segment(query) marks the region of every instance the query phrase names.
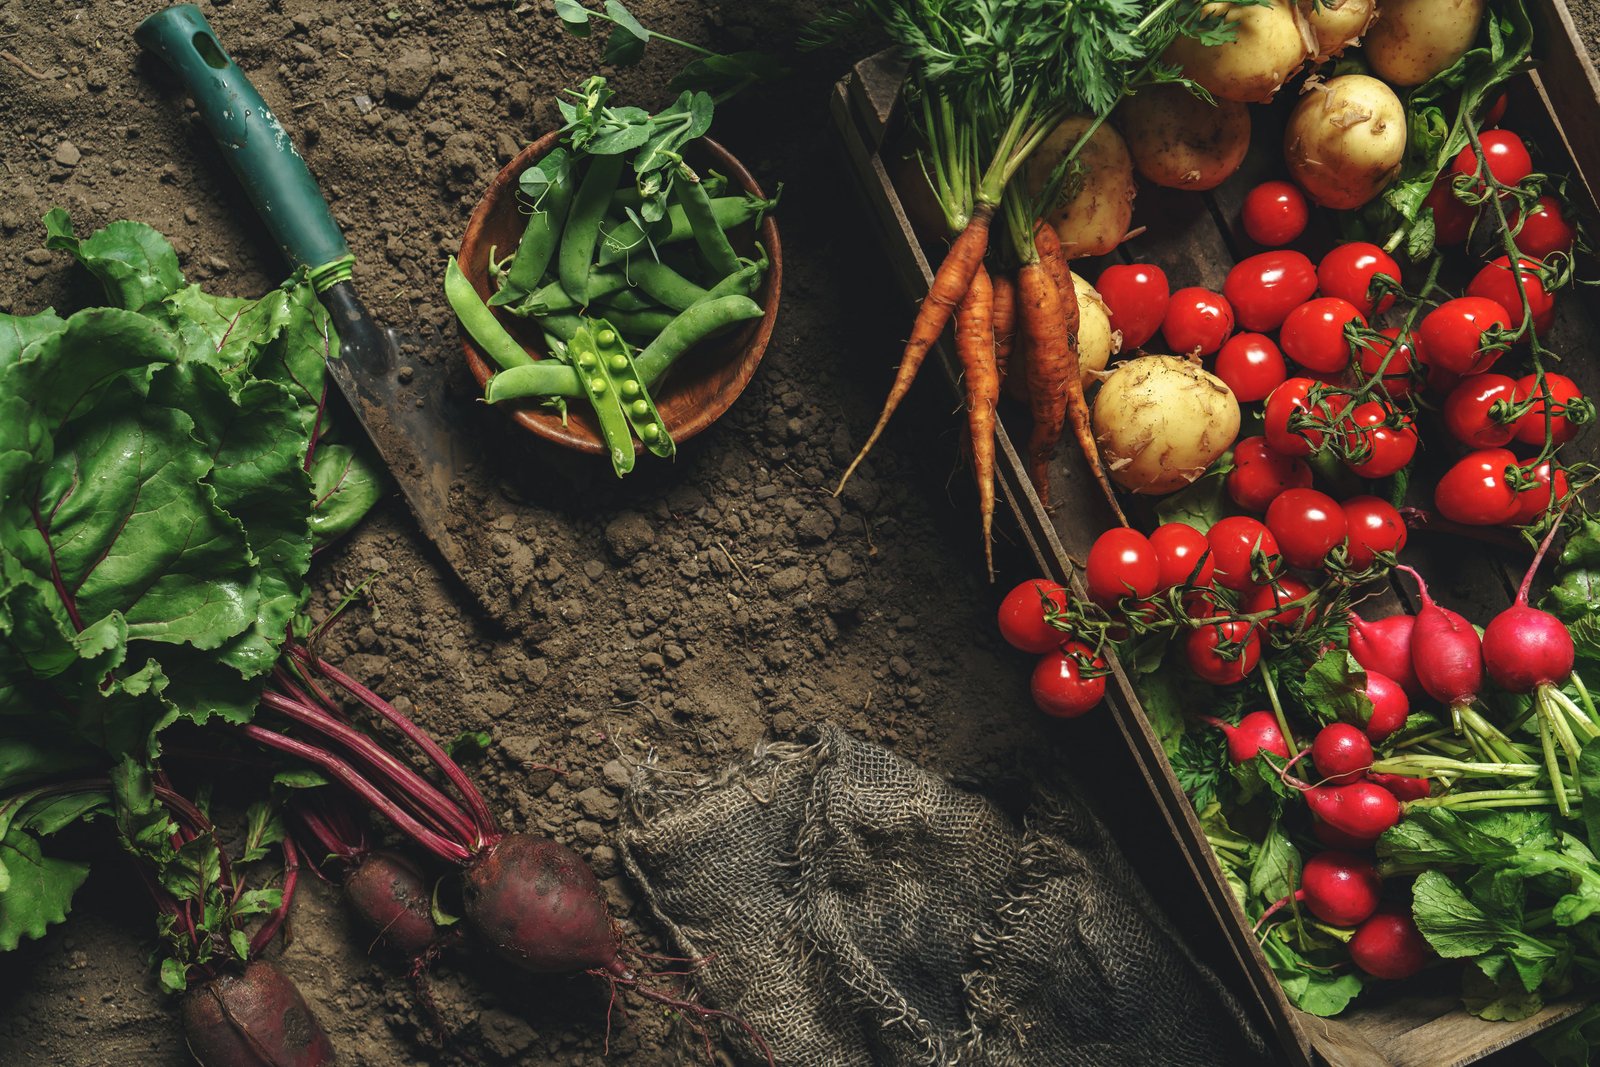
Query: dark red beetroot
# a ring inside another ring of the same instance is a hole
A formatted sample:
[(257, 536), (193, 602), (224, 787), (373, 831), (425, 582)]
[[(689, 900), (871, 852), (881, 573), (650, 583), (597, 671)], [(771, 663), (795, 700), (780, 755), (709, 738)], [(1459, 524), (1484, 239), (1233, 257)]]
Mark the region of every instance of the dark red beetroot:
[(1409, 696), (1416, 697), (1423, 694), (1412, 665), (1411, 644), (1416, 617), (1409, 615), (1399, 614), (1368, 622), (1352, 611), (1349, 615), (1349, 651), (1364, 670), (1381, 674), (1398, 683)]
[(1222, 730), (1227, 738), (1230, 762), (1241, 763), (1254, 759), (1263, 750), (1285, 759), (1289, 759), (1289, 747), (1283, 736), (1276, 718), (1272, 712), (1263, 710), (1250, 713), (1242, 717), (1237, 726), (1213, 717), (1206, 717), (1202, 720)]
[(1428, 695), (1455, 708), (1469, 705), (1476, 697), (1483, 681), (1483, 657), (1480, 637), (1469, 621), (1459, 614), (1436, 604), (1429, 593), (1425, 582), (1413, 568), (1400, 564), (1395, 569), (1409, 574), (1417, 581), (1423, 605), (1417, 615), (1411, 643), (1412, 662), (1418, 682)]
[(470, 929), (499, 955), (536, 974), (600, 970), (619, 977), (629, 977), (629, 971), (619, 958), (617, 940), (597, 879), (581, 857), (556, 841), (511, 833), (490, 846), (466, 868), (464, 876), (464, 918)]
[(269, 962), (258, 960), (247, 963), (241, 975), (223, 975), (191, 990), (182, 999), (181, 1016), (189, 1049), (201, 1067), (317, 1067), (335, 1062), (334, 1050), (320, 1024), (291, 980)]
[(1386, 907), (1359, 925), (1348, 946), (1352, 962), (1374, 977), (1389, 979), (1409, 978), (1420, 972), (1433, 956), (1433, 951), (1417, 928), (1410, 914), (1397, 908)]
[(445, 931), (434, 923), (430, 887), (422, 872), (406, 857), (390, 851), (375, 851), (356, 861), (344, 884), (344, 893), (355, 911), (377, 934), (379, 943), (411, 959), (425, 959), (435, 953)]

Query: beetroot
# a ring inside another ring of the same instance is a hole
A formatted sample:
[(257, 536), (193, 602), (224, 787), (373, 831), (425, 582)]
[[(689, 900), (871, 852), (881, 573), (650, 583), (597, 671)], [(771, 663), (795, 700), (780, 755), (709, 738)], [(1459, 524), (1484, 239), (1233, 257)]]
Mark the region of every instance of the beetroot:
[(1230, 761), (1236, 764), (1247, 762), (1264, 750), (1285, 759), (1289, 758), (1289, 746), (1283, 736), (1277, 720), (1271, 711), (1261, 710), (1244, 715), (1237, 726), (1213, 717), (1205, 717), (1203, 721), (1222, 730), (1226, 736)]
[(345, 895), (355, 911), (376, 933), (381, 944), (411, 959), (427, 958), (435, 952), (444, 932), (434, 921), (429, 883), (416, 865), (400, 854), (388, 851), (375, 851), (357, 860), (344, 882)]
[(1382, 742), (1401, 728), (1410, 714), (1410, 703), (1403, 688), (1389, 677), (1374, 670), (1368, 670), (1367, 675), (1366, 695), (1373, 706), (1371, 714), (1366, 724), (1366, 734), (1371, 742)]
[(1418, 682), (1428, 695), (1453, 707), (1469, 705), (1475, 699), (1483, 681), (1483, 662), (1481, 641), (1476, 631), (1464, 617), (1433, 602), (1423, 578), (1412, 568), (1402, 564), (1394, 569), (1410, 574), (1417, 581), (1423, 606), (1417, 615), (1411, 643), (1412, 662)]
[(333, 1046), (293, 982), (269, 962), (256, 960), (246, 964), (241, 975), (222, 975), (188, 991), (181, 1004), (181, 1017), (189, 1049), (201, 1067), (317, 1067), (335, 1062)]
[(1406, 614), (1399, 614), (1368, 622), (1351, 610), (1349, 614), (1349, 651), (1364, 670), (1381, 674), (1399, 684), (1409, 696), (1416, 697), (1423, 694), (1412, 665), (1411, 644), (1416, 618)]
[(1406, 979), (1420, 972), (1433, 956), (1433, 951), (1418, 929), (1410, 915), (1396, 908), (1386, 906), (1359, 926), (1348, 944), (1350, 956), (1357, 966), (1374, 977), (1390, 979)]
[(1368, 735), (1360, 729), (1347, 723), (1334, 723), (1322, 728), (1313, 742), (1311, 754), (1318, 773), (1325, 782), (1337, 785), (1349, 784), (1359, 778), (1372, 763), (1373, 751)]
[(521, 834), (508, 834), (484, 850), (466, 869), (464, 877), (465, 920), (471, 930), (498, 954), (536, 974), (598, 970), (622, 977), (628, 974), (618, 955), (618, 943), (597, 879), (583, 859), (570, 849), (554, 841)]

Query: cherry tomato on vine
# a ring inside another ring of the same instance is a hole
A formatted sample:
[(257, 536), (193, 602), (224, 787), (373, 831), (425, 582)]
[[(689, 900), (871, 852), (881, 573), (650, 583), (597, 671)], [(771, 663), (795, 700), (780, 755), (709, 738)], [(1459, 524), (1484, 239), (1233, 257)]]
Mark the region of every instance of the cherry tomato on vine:
[[(1542, 260), (1556, 253), (1569, 253), (1576, 241), (1576, 230), (1566, 218), (1560, 201), (1554, 196), (1546, 195), (1539, 198), (1532, 210), (1528, 212), (1514, 238), (1515, 245), (1523, 255), (1536, 260)], [(1514, 228), (1520, 213), (1516, 213), (1510, 219)]]
[(1397, 283), (1401, 280), (1401, 271), (1397, 262), (1377, 245), (1360, 241), (1345, 243), (1335, 247), (1324, 256), (1316, 268), (1318, 289), (1323, 296), (1340, 297), (1352, 304), (1365, 316), (1388, 310), (1396, 302), (1395, 292), (1385, 292), (1375, 305), (1369, 295), (1373, 278), (1384, 274)]
[(1126, 598), (1144, 599), (1157, 592), (1160, 576), (1159, 562), (1150, 541), (1139, 531), (1123, 527), (1114, 527), (1099, 536), (1091, 548), (1085, 565), (1085, 581), (1091, 597), (1103, 606), (1111, 606)]
[(1055, 603), (1058, 610), (1066, 608), (1066, 593), (1062, 586), (1048, 579), (1040, 578), (1023, 582), (1010, 591), (1002, 601), (998, 613), (998, 625), (1004, 640), (1021, 651), (1039, 654), (1055, 648), (1064, 640), (1066, 635), (1045, 621), (1041, 593)]
[[(1244, 613), (1253, 615), (1263, 611), (1279, 608), (1309, 595), (1313, 590), (1307, 583), (1291, 574), (1276, 579), (1273, 583), (1256, 587), (1245, 596), (1241, 606)], [(1265, 620), (1267, 628), (1288, 628), (1294, 626), (1306, 611), (1302, 606), (1279, 611)], [(1312, 608), (1312, 620), (1316, 613)]]
[(1492, 300), (1505, 310), (1513, 328), (1520, 328), (1524, 318), (1522, 293), (1526, 294), (1535, 330), (1542, 334), (1549, 330), (1554, 318), (1554, 296), (1546, 290), (1538, 272), (1540, 264), (1525, 258), (1520, 259), (1514, 277), (1508, 256), (1502, 255), (1493, 260), (1479, 271), (1467, 287), (1467, 295)]
[(1428, 312), (1417, 326), (1422, 356), (1429, 365), (1459, 375), (1482, 373), (1490, 368), (1505, 351), (1505, 345), (1492, 345), (1483, 335), (1494, 329), (1508, 330), (1511, 320), (1504, 309), (1497, 301), (1477, 296), (1464, 296), (1449, 300)]
[(1263, 246), (1279, 246), (1291, 243), (1303, 233), (1309, 221), (1309, 208), (1304, 195), (1296, 184), (1288, 181), (1274, 180), (1261, 183), (1250, 190), (1245, 197), (1241, 211), (1243, 227), (1250, 239)]
[(1272, 502), (1266, 513), (1266, 525), (1276, 540), (1284, 560), (1291, 566), (1303, 569), (1319, 569), (1330, 551), (1345, 540), (1347, 521), (1337, 501), (1322, 492), (1308, 488), (1293, 488), (1285, 491)]
[(1411, 394), (1415, 388), (1420, 360), (1418, 354), (1420, 345), (1413, 333), (1400, 340), (1401, 327), (1388, 327), (1379, 331), (1383, 339), (1367, 337), (1356, 349), (1356, 363), (1367, 377), (1376, 377), (1382, 371), (1383, 376), (1380, 387), (1391, 399), (1399, 399)]
[(1248, 330), (1257, 331), (1278, 329), (1288, 313), (1315, 295), (1318, 281), (1317, 270), (1305, 254), (1292, 250), (1273, 250), (1250, 256), (1238, 262), (1227, 274), (1222, 293), (1233, 309), (1239, 325)]
[(1490, 104), (1479, 124), (1482, 127), (1493, 127), (1498, 125), (1504, 117), (1507, 107), (1507, 96), (1506, 92), (1500, 92)]
[[(1534, 171), (1532, 159), (1521, 138), (1511, 131), (1502, 129), (1484, 130), (1479, 136), (1489, 176), (1503, 186), (1514, 187)], [(1457, 156), (1450, 167), (1450, 173), (1470, 177), (1479, 177), (1479, 161), (1472, 145), (1468, 144)]]
[(1094, 286), (1107, 306), (1111, 328), (1122, 332), (1122, 351), (1128, 351), (1143, 346), (1161, 327), (1167, 313), (1170, 294), (1169, 283), (1163, 271), (1153, 264), (1115, 264), (1102, 271)]
[(1512, 472), (1517, 466), (1517, 458), (1508, 450), (1502, 448), (1474, 451), (1459, 461), (1439, 480), (1434, 493), (1435, 507), (1444, 518), (1466, 525), (1499, 525), (1511, 521), (1519, 511), (1518, 491), (1511, 484)]
[(1374, 496), (1363, 495), (1345, 499), (1340, 505), (1346, 517), (1347, 525), (1346, 553), (1350, 565), (1360, 571), (1372, 565), (1378, 552), (1400, 553), (1407, 540), (1407, 528), (1399, 511), (1386, 501)]
[(1283, 356), (1277, 345), (1268, 337), (1259, 333), (1246, 332), (1236, 334), (1225, 343), (1217, 354), (1214, 370), (1215, 375), (1225, 383), (1241, 403), (1263, 400), (1279, 385), (1286, 381), (1287, 371)]
[(1260, 658), (1260, 636), (1258, 630), (1243, 620), (1204, 624), (1192, 630), (1186, 639), (1184, 648), (1186, 661), (1197, 676), (1214, 685), (1228, 685), (1242, 681), (1256, 666)]
[(1494, 418), (1492, 412), (1495, 404), (1514, 405), (1518, 400), (1518, 383), (1507, 376), (1490, 372), (1465, 378), (1448, 394), (1440, 410), (1446, 427), (1457, 440), (1473, 448), (1493, 448), (1508, 444), (1517, 433), (1521, 420), (1501, 421)]
[(1343, 415), (1340, 426), (1347, 455), (1363, 457), (1355, 460), (1346, 459), (1346, 467), (1358, 476), (1374, 479), (1388, 477), (1410, 463), (1414, 457), (1418, 444), (1418, 435), (1411, 416), (1404, 412), (1398, 412), (1379, 401), (1368, 401), (1358, 405)]
[(1183, 355), (1191, 354), (1208, 355), (1216, 352), (1234, 329), (1234, 312), (1226, 298), (1216, 292), (1198, 287), (1187, 287), (1172, 294), (1162, 326), (1163, 335), (1174, 354)]
[[(1274, 450), (1286, 456), (1307, 456), (1322, 444), (1324, 433), (1321, 429), (1310, 427), (1296, 430), (1289, 427), (1291, 416), (1296, 412), (1303, 412), (1320, 419), (1323, 413), (1310, 400), (1310, 391), (1321, 384), (1311, 378), (1295, 377), (1288, 379), (1270, 394), (1264, 407), (1264, 434), (1267, 444)], [(1336, 413), (1342, 409), (1346, 394), (1334, 394), (1324, 398), (1324, 405)]]
[(1264, 436), (1254, 436), (1237, 441), (1233, 453), (1233, 468), (1225, 477), (1225, 488), (1230, 498), (1242, 509), (1260, 514), (1265, 512), (1278, 495), (1289, 489), (1308, 488), (1312, 483), (1312, 469), (1303, 459), (1284, 455), (1270, 446)]
[(1289, 312), (1280, 329), (1280, 344), (1285, 355), (1300, 365), (1319, 374), (1335, 374), (1345, 369), (1350, 363), (1352, 352), (1345, 335), (1346, 324), (1353, 322), (1365, 325), (1366, 319), (1355, 305), (1341, 297), (1320, 297), (1308, 301)]
[(1031, 678), (1031, 690), (1034, 701), (1039, 710), (1054, 717), (1075, 718), (1089, 711), (1103, 700), (1106, 686), (1105, 674), (1086, 674), (1086, 666), (1091, 671), (1104, 671), (1106, 662), (1086, 645), (1077, 641), (1068, 641), (1059, 648), (1045, 653), (1036, 665)]
[(1570, 485), (1566, 472), (1559, 467), (1554, 470), (1554, 485), (1552, 490), (1552, 469), (1550, 460), (1546, 460), (1531, 471), (1535, 484), (1521, 490), (1517, 497), (1517, 510), (1510, 523), (1516, 525), (1527, 525), (1552, 507), (1559, 507), (1570, 495)]
[(1424, 201), (1424, 206), (1432, 210), (1435, 227), (1435, 245), (1442, 247), (1449, 247), (1462, 244), (1467, 240), (1479, 209), (1460, 200), (1455, 194), (1447, 171), (1438, 180)]
[(1213, 581), (1215, 565), (1209, 553), (1209, 544), (1205, 535), (1190, 525), (1180, 522), (1168, 522), (1160, 525), (1150, 535), (1149, 540), (1157, 556), (1159, 567), (1159, 591), (1186, 584), (1198, 587), (1209, 586)]
[[(1545, 372), (1545, 380), (1550, 393), (1550, 404), (1540, 394), (1537, 375), (1527, 375), (1515, 382), (1516, 400), (1536, 398), (1534, 405), (1514, 424), (1515, 439), (1521, 443), (1543, 447), (1548, 423), (1552, 444), (1562, 445), (1577, 436), (1580, 426), (1567, 417), (1566, 407), (1571, 401), (1584, 399), (1582, 391), (1570, 377), (1554, 372)], [(1556, 413), (1547, 417), (1547, 412), (1552, 410)]]
[(1259, 520), (1244, 516), (1230, 516), (1219, 521), (1206, 533), (1215, 566), (1214, 583), (1235, 591), (1243, 591), (1257, 584), (1253, 563), (1257, 552), (1264, 558), (1267, 573), (1276, 573), (1280, 568), (1281, 558), (1278, 544), (1272, 532)]

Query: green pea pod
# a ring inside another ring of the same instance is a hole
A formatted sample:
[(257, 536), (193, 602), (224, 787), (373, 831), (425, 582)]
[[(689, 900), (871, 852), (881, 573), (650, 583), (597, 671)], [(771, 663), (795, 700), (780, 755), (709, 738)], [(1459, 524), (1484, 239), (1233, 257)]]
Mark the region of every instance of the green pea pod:
[(468, 333), (492, 360), (505, 369), (531, 364), (533, 360), (522, 346), (499, 322), (461, 270), (453, 255), (448, 260), (444, 283), (447, 301)]
[(569, 345), (586, 321), (583, 317), (575, 313), (558, 313), (536, 318), (536, 322), (543, 331), (556, 337)]
[(557, 148), (538, 164), (540, 170), (551, 179), (542, 184), (540, 201), (529, 216), (503, 285), (488, 302), (491, 307), (514, 303), (534, 291), (555, 254), (573, 197), (570, 161), (564, 148)]
[[(508, 313), (524, 317), (539, 317), (551, 314), (576, 310), (578, 306), (557, 279), (530, 292), (522, 300), (505, 308)], [(591, 301), (628, 288), (628, 277), (619, 270), (594, 270), (588, 277)]]
[(605, 209), (620, 179), (625, 161), (622, 155), (593, 156), (576, 194), (561, 239), (558, 255), (558, 275), (564, 289), (581, 308), (589, 303), (589, 277)]
[[(608, 266), (635, 253), (647, 254), (651, 244), (657, 247), (688, 240), (695, 234), (688, 217), (681, 205), (671, 205), (664, 221), (649, 227), (649, 244), (645, 239), (645, 232), (633, 220), (621, 221), (602, 227), (598, 262), (603, 266)], [(711, 202), (712, 210), (719, 226), (725, 231), (756, 220), (776, 205), (777, 200), (744, 195), (715, 198)]]
[(634, 284), (663, 306), (679, 311), (684, 310), (706, 297), (707, 290), (684, 276), (671, 267), (648, 256), (641, 256), (629, 263), (628, 273)]
[(635, 360), (635, 366), (645, 387), (652, 388), (676, 359), (695, 344), (729, 325), (761, 316), (764, 312), (760, 305), (745, 296), (729, 295), (709, 299), (682, 312), (645, 347)]
[(648, 343), (669, 327), (675, 319), (675, 312), (656, 309), (654, 310), (624, 311), (616, 310), (608, 312), (607, 319), (626, 336)]
[(556, 396), (581, 396), (586, 393), (572, 366), (552, 358), (500, 371), (492, 376), (486, 386), (485, 399), (490, 403), (534, 397), (544, 398)]
[(739, 258), (728, 239), (722, 225), (717, 221), (711, 201), (697, 175), (686, 166), (680, 166), (670, 194), (683, 208), (694, 238), (703, 256), (717, 276), (724, 277), (737, 271), (740, 266)]
[(706, 297), (711, 299), (729, 295), (752, 296), (759, 287), (769, 264), (763, 251), (763, 257), (757, 261), (748, 261), (738, 270), (727, 276), (707, 291)]
[(592, 327), (597, 359), (589, 368), (579, 367), (584, 373), (597, 372), (607, 376), (634, 433), (650, 452), (662, 458), (670, 458), (676, 453), (675, 443), (669, 435), (649, 393), (640, 380), (628, 344), (606, 319), (593, 321)]
[[(599, 330), (593, 322), (586, 321), (568, 343), (578, 379), (595, 410), (596, 419), (609, 452), (614, 471), (619, 478), (633, 470), (636, 456), (631, 422), (623, 409), (622, 401), (608, 374), (604, 360), (617, 346), (617, 334), (608, 327)], [(600, 346), (598, 339), (602, 332), (607, 336), (607, 343)]]
[[(637, 211), (643, 203), (643, 198), (636, 186), (627, 186), (618, 189), (611, 198), (610, 205), (614, 212), (620, 214), (629, 209)], [(711, 170), (701, 179), (709, 196), (714, 198), (722, 196), (726, 191), (728, 183), (726, 176)]]
[(658, 303), (641, 294), (638, 290), (629, 289), (606, 296), (596, 301), (593, 306), (602, 310), (602, 315), (615, 311), (628, 312), (637, 312), (661, 308)]

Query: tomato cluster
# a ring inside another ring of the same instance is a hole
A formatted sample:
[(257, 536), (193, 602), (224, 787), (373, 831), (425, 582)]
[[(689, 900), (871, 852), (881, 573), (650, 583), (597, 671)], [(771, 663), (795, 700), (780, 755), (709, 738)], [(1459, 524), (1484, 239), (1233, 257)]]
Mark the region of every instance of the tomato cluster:
[(1055, 717), (1074, 718), (1088, 712), (1104, 698), (1108, 669), (1105, 659), (1086, 644), (1071, 638), (1051, 621), (1066, 610), (1066, 592), (1059, 584), (1044, 578), (1022, 582), (1003, 599), (997, 616), (1002, 637), (1019, 650), (1040, 655), (1031, 678), (1032, 697), (1040, 710)]

